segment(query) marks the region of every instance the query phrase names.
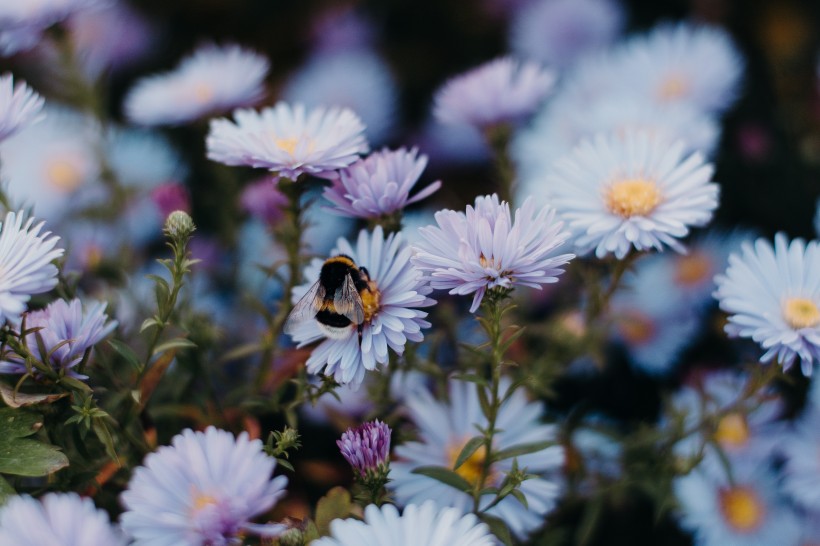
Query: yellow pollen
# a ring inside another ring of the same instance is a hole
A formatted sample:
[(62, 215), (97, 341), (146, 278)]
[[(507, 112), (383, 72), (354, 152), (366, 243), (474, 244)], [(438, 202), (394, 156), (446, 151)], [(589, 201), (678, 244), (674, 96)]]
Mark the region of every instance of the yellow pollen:
[(685, 78), (678, 75), (671, 75), (664, 80), (658, 90), (658, 96), (663, 101), (672, 101), (680, 99), (686, 95), (689, 91), (689, 86)]
[(655, 334), (655, 327), (652, 321), (646, 316), (637, 312), (631, 312), (620, 317), (618, 327), (622, 337), (629, 343), (633, 345), (642, 345), (652, 340)]
[(192, 93), (194, 100), (200, 103), (206, 103), (212, 100), (214, 96), (214, 93), (212, 87), (202, 82), (197, 82), (193, 87)]
[(788, 298), (783, 305), (783, 316), (787, 323), (794, 329), (810, 328), (820, 324), (820, 310), (812, 300), (805, 298)]
[(203, 494), (199, 494), (194, 497), (192, 507), (192, 511), (196, 512), (205, 508), (209, 506), (216, 505), (218, 501), (215, 497), (208, 495)]
[(675, 275), (675, 280), (677, 284), (687, 286), (696, 285), (706, 280), (712, 274), (712, 262), (706, 254), (701, 252), (693, 252), (688, 255), (678, 257), (677, 262), (677, 269)]
[(360, 294), (362, 301), (364, 313), (364, 322), (370, 322), (375, 314), (380, 310), (380, 292), (375, 282), (371, 280), (368, 283), (368, 290), (363, 290)]
[(479, 257), (479, 262), (482, 268), (486, 268), (501, 269), (500, 264), (496, 264), (495, 258), (486, 258), (482, 252)]
[[(486, 447), (482, 446), (466, 459), (459, 468), (454, 470), (459, 475), (472, 485), (476, 485), (480, 481), (486, 457)], [(465, 444), (455, 444), (449, 449), (448, 454), (450, 466), (452, 468)], [(491, 479), (490, 474), (486, 478)]]
[(642, 179), (627, 179), (612, 184), (605, 192), (605, 203), (611, 212), (625, 218), (630, 218), (634, 216), (645, 216), (652, 212), (663, 199), (656, 183), (650, 180)]
[(720, 443), (723, 447), (740, 447), (746, 445), (749, 439), (749, 429), (745, 417), (739, 413), (730, 413), (720, 419), (714, 436), (716, 441)]
[(720, 491), (719, 496), (720, 509), (726, 521), (738, 532), (751, 532), (762, 524), (765, 513), (765, 508), (755, 492), (747, 487), (737, 486)]
[(70, 192), (78, 188), (82, 182), (81, 174), (74, 164), (66, 160), (57, 159), (48, 163), (46, 170), (47, 177), (52, 186), (65, 192)]
[(276, 146), (290, 155), (293, 156), (295, 152), (296, 147), (300, 139), (295, 138), (280, 139), (278, 138), (274, 140)]

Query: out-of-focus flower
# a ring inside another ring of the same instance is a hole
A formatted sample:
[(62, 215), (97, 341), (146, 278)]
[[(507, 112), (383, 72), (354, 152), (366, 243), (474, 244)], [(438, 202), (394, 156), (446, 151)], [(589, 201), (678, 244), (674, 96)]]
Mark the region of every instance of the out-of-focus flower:
[(498, 195), (477, 197), (474, 207), (468, 205), (465, 213), (448, 210), (439, 211), (435, 216), (437, 225), (420, 228), (419, 233), (425, 239), (414, 247), (413, 263), (421, 270), (434, 289), (445, 289), (460, 295), (474, 294), (470, 312), (477, 310), (486, 292), (497, 288), (508, 289), (518, 286), (527, 286), (540, 289), (540, 285), (556, 282), (563, 271), (560, 267), (575, 257), (571, 254), (555, 255), (556, 250), (569, 238), (569, 233), (563, 230), (563, 222), (556, 220), (554, 211), (545, 207), (537, 212), (534, 202), (528, 198), (512, 218), (508, 202), (499, 202)]
[[(466, 512), (473, 509), (473, 496), (426, 476), (412, 473), (414, 469), (425, 466), (439, 466), (451, 469), (467, 441), (477, 435), (477, 427), (487, 428), (488, 422), (482, 411), (475, 385), (467, 382), (449, 381), (449, 404), (436, 401), (428, 391), (417, 391), (406, 400), (409, 416), (418, 428), (418, 440), (395, 447), (388, 486), (400, 505), (419, 504), (426, 500), (434, 500), (442, 506), (451, 506)], [(555, 478), (564, 462), (564, 449), (557, 444), (516, 458), (518, 466), (534, 476), (521, 483), (520, 490), (527, 502), (526, 506), (513, 496), (506, 497), (486, 512), (503, 520), (517, 537), (523, 538), (544, 523), (544, 517), (555, 505), (559, 492)], [(522, 390), (517, 390), (503, 402), (498, 412), (494, 450), (503, 450), (517, 445), (556, 440), (557, 427), (539, 422), (544, 409), (540, 402), (529, 402)], [(487, 450), (480, 448), (454, 471), (471, 484), (481, 481)], [(513, 458), (508, 458), (491, 463), (484, 487), (498, 486), (513, 468)], [(482, 497), (480, 507), (485, 509), (495, 496), (489, 494)], [(511, 383), (502, 380), (501, 392), (506, 393)]]
[(168, 183), (159, 186), (153, 189), (150, 195), (152, 200), (156, 205), (161, 215), (166, 216), (177, 210), (189, 212), (191, 208), (190, 201), (190, 196), (186, 187), (180, 184)]
[(645, 35), (637, 35), (623, 44), (619, 52), (622, 57), (616, 64), (620, 70), (620, 83), (625, 93), (629, 92), (661, 104), (681, 103), (689, 105), (703, 112), (718, 114), (727, 109), (737, 98), (745, 64), (741, 56), (728, 33), (719, 27), (686, 23), (659, 25)]
[(620, 2), (609, 0), (538, 0), (524, 5), (517, 11), (511, 24), (509, 40), (513, 51), (519, 57), (532, 59), (557, 68), (567, 68), (582, 54), (605, 47), (617, 37), (623, 26), (625, 17)]
[(261, 440), (250, 440), (245, 431), (236, 438), (229, 432), (209, 427), (202, 433), (187, 429), (173, 438), (171, 446), (164, 446), (146, 457), (144, 465), (136, 469), (127, 489), (121, 497), (125, 510), (121, 517), (122, 528), (139, 544), (233, 544), (240, 536), (251, 533), (269, 537), (279, 535), (285, 526), (276, 524), (252, 524), (251, 519), (270, 510), (285, 493), (287, 478), (283, 476), (271, 479), (276, 464), (274, 459), (265, 454)]
[(402, 148), (394, 151), (385, 149), (374, 153), (342, 170), (332, 184), (324, 190), (324, 197), (335, 205), (326, 209), (344, 216), (372, 219), (390, 215), (399, 211), (408, 205), (426, 198), (441, 187), (441, 182), (437, 181), (427, 186), (412, 197), (409, 196), (410, 190), (418, 180), (427, 164), (427, 157), (423, 155), (419, 156), (416, 147), (409, 151)]
[(6, 0), (0, 3), (0, 55), (10, 55), (30, 49), (39, 43), (45, 30), (52, 25), (61, 21), (70, 15), (94, 5), (100, 0)]
[(480, 128), (484, 128), (503, 123), (516, 123), (535, 112), (552, 89), (556, 75), (533, 62), (521, 62), (509, 57), (505, 57), (491, 61), (452, 79), (447, 82), (435, 94), (434, 116), (442, 123), (472, 125)]
[(91, 499), (81, 497), (74, 493), (48, 493), (38, 500), (27, 495), (11, 497), (0, 509), (0, 546), (58, 545), (65, 546), (125, 546), (126, 542), (119, 532), (113, 528), (106, 513), (102, 510), (97, 509)]
[(715, 294), (721, 309), (729, 315), (725, 330), (729, 335), (750, 338), (767, 350), (760, 359), (762, 363), (776, 360), (786, 369), (790, 368), (798, 356), (803, 375), (811, 375), (813, 363), (820, 359), (820, 287), (817, 274), (820, 269), (820, 248), (817, 241), (806, 243), (800, 238), (789, 243), (784, 233), (777, 233), (773, 246), (763, 238), (757, 239), (754, 244), (744, 243), (740, 254), (731, 254), (726, 273), (716, 277), (717, 287)]
[(192, 55), (183, 59), (175, 70), (167, 73), (150, 76), (137, 82), (125, 98), (124, 109), (127, 118), (134, 123), (147, 126), (164, 125), (177, 125), (193, 121), (211, 115), (225, 112), (233, 108), (252, 105), (265, 96), (264, 83), (269, 67), (267, 59), (256, 53), (236, 45), (217, 46), (211, 43), (198, 48)]
[(156, 45), (157, 33), (152, 24), (140, 13), (131, 7), (127, 2), (116, 0), (106, 0), (90, 9), (80, 11), (72, 15), (66, 22), (73, 48), (86, 75), (91, 79), (97, 78), (103, 71), (121, 69), (130, 66), (146, 57)]
[(732, 461), (732, 479), (730, 480), (720, 462), (713, 456), (687, 475), (674, 481), (674, 491), (680, 505), (680, 522), (683, 527), (694, 533), (696, 543), (705, 546), (719, 546), (733, 544), (742, 544), (752, 546), (765, 546), (773, 544), (797, 544), (801, 533), (799, 521), (795, 514), (778, 493), (776, 480), (770, 469), (763, 465), (736, 460)]
[(12, 202), (20, 206), (32, 206), (34, 214), (51, 222), (57, 222), (91, 200), (98, 199), (104, 190), (99, 182), (100, 168), (97, 152), (101, 136), (98, 124), (88, 116), (72, 110), (49, 106), (44, 109), (47, 114), (44, 120), (23, 130), (0, 143), (0, 156), (4, 177), (8, 179), (8, 194)]
[[(674, 310), (648, 310), (641, 305), (649, 295), (648, 291), (644, 292), (643, 297), (631, 298), (621, 292), (613, 298), (612, 311), (614, 322), (614, 337), (625, 345), (630, 357), (630, 362), (645, 372), (652, 375), (665, 375), (671, 372), (682, 352), (697, 334), (701, 324), (694, 315), (679, 315), (668, 312)], [(652, 292), (656, 300), (659, 292)]]
[(797, 420), (793, 431), (786, 436), (779, 449), (785, 459), (783, 478), (784, 491), (810, 512), (820, 513), (820, 455), (820, 433), (820, 407), (810, 404), (807, 411)]
[(242, 209), (256, 219), (268, 225), (274, 225), (284, 216), (284, 208), (288, 205), (287, 197), (277, 188), (278, 176), (266, 176), (250, 184), (244, 188), (240, 196), (240, 205)]
[[(393, 233), (385, 237), (381, 227), (377, 226), (371, 235), (365, 230), (360, 231), (355, 249), (347, 240), (340, 238), (331, 255), (343, 254), (350, 257), (358, 267), (367, 269), (369, 275), (371, 302), (364, 306), (364, 322), (360, 325), (350, 324), (344, 335), (334, 333), (332, 338), (313, 318), (298, 325), (291, 336), (301, 347), (322, 339), (305, 364), (310, 373), (324, 372), (340, 383), (352, 383), (354, 387), (361, 384), (367, 370), (372, 370), (388, 361), (388, 347), (401, 356), (407, 341), (420, 342), (424, 338), (421, 329), (431, 326), (425, 319), (427, 313), (417, 308), (432, 306), (435, 302), (425, 296), (432, 290), (421, 279), (421, 273), (410, 264), (410, 249), (402, 243), (401, 235)], [(305, 279), (318, 279), (324, 260), (314, 259), (304, 272)], [(313, 281), (295, 288), (292, 301), (297, 302), (310, 290)]]
[(338, 51), (317, 54), (295, 73), (287, 83), (281, 95), (285, 101), (304, 104), (308, 108), (330, 105), (349, 108), (360, 117), (365, 126), (365, 135), (371, 143), (383, 142), (389, 137), (396, 117), (397, 99), (397, 87), (388, 65), (373, 52), (364, 50)]
[(369, 475), (384, 474), (389, 462), (391, 431), (390, 427), (384, 423), (377, 420), (372, 422), (368, 422), (354, 429), (348, 429), (336, 443), (345, 459), (357, 473), (363, 479)]
[(0, 321), (17, 321), (26, 308), (31, 295), (49, 291), (57, 285), (58, 270), (52, 261), (62, 256), (65, 251), (61, 248), (55, 248), (60, 237), (49, 237), (50, 232), (40, 233), (45, 223), (41, 222), (33, 226), (34, 218), (25, 219), (25, 214), (21, 212), (7, 212), (0, 228)]
[(264, 108), (261, 112), (245, 109), (234, 112), (235, 123), (226, 119), (211, 120), (210, 130), (206, 141), (209, 159), (233, 166), (243, 165), (266, 168), (285, 178), (294, 179), (304, 173), (327, 178), (334, 178), (337, 170), (346, 167), (355, 161), (359, 154), (368, 152), (368, 145), (363, 134), (365, 128), (359, 117), (347, 108), (330, 108), (318, 107), (309, 111), (301, 104), (291, 105), (281, 101), (273, 107)]
[(466, 514), (455, 508), (439, 508), (432, 500), (420, 505), (407, 505), (400, 516), (395, 506), (386, 503), (380, 508), (375, 505), (370, 505), (365, 508), (364, 521), (353, 519), (337, 519), (331, 522), (330, 528), (331, 536), (319, 538), (310, 544), (314, 546), (361, 546), (365, 544), (369, 546), (424, 546), (436, 544), (446, 544), (450, 546), (493, 546), (498, 542), (490, 533), (488, 527), (472, 514)]
[(41, 111), (45, 100), (23, 82), (14, 83), (13, 75), (5, 74), (0, 77), (0, 140), (4, 140), (26, 126), (42, 119)]
[[(58, 298), (44, 309), (30, 312), (26, 315), (26, 329), (40, 328), (37, 332), (24, 336), (28, 349), (44, 362), (65, 375), (81, 379), (87, 379), (74, 368), (83, 361), (88, 352), (116, 328), (117, 322), (108, 320), (105, 310), (107, 303), (95, 302), (84, 307), (80, 299), (75, 299), (70, 302)], [(25, 358), (13, 354), (8, 361), (0, 362), (0, 373), (20, 374), (27, 373)], [(42, 347), (46, 353), (40, 353), (38, 339), (42, 339)]]
[(418, 133), (408, 140), (426, 152), (429, 156), (431, 165), (437, 166), (468, 165), (486, 162), (491, 156), (490, 149), (484, 136), (476, 127), (469, 125), (457, 125), (443, 124), (436, 121), (431, 117), (418, 129)]
[(315, 53), (363, 50), (370, 47), (374, 39), (374, 30), (371, 21), (354, 5), (331, 4), (322, 12), (315, 17), (310, 28), (310, 42)]
[(106, 131), (105, 150), (105, 159), (119, 184), (134, 190), (146, 190), (165, 184), (181, 182), (187, 174), (187, 170), (173, 144), (158, 131), (109, 126)]
[(612, 252), (620, 260), (633, 248), (640, 251), (654, 248), (660, 251), (665, 245), (681, 252), (685, 249), (676, 239), (688, 235), (690, 226), (701, 226), (709, 222), (718, 204), (718, 184), (709, 182), (714, 168), (697, 153), (684, 157), (684, 144), (678, 142), (671, 144), (664, 139), (638, 132), (625, 135), (597, 135), (592, 141), (584, 140), (569, 156), (558, 161), (546, 179), (550, 200), (576, 236), (574, 243), (582, 254), (593, 249), (599, 259)]

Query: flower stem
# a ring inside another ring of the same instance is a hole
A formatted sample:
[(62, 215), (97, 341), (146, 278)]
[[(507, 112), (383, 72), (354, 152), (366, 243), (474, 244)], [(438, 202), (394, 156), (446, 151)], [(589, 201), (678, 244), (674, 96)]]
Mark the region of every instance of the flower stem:
[(513, 187), (516, 174), (514, 165), (509, 154), (509, 146), (512, 136), (512, 129), (508, 126), (503, 124), (486, 128), (484, 132), (485, 139), (489, 145), (493, 154), (498, 182), (498, 194), (501, 200), (507, 201), (512, 209)]

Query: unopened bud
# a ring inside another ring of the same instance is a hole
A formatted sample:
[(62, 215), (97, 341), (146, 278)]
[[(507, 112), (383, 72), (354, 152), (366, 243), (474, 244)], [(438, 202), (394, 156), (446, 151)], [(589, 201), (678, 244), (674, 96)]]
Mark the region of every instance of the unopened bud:
[(278, 540), (280, 546), (304, 546), (304, 534), (300, 529), (292, 528), (285, 531), (279, 536)]
[(176, 240), (188, 238), (195, 229), (194, 223), (191, 217), (187, 212), (180, 210), (176, 210), (169, 214), (165, 222), (164, 231), (168, 237)]

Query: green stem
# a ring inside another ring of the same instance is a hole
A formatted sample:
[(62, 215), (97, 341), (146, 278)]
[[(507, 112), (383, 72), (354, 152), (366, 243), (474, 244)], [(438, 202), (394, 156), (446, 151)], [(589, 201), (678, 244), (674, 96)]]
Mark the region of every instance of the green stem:
[(498, 194), (501, 200), (507, 201), (512, 209), (513, 193), (513, 185), (516, 177), (515, 166), (511, 159), (509, 152), (509, 146), (512, 136), (512, 129), (507, 125), (503, 124), (486, 128), (484, 132), (485, 139), (492, 150), (496, 171), (498, 183)]

